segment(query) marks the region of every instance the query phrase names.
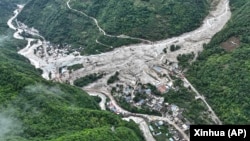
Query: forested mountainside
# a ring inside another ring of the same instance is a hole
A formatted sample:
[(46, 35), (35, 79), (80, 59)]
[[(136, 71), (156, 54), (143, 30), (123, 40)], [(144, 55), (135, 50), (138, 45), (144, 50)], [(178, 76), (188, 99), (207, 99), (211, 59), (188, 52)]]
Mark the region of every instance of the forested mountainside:
[[(94, 99), (78, 88), (63, 84), (55, 83), (45, 80), (40, 76), (41, 72), (30, 65), (28, 59), (21, 56), (16, 53), (18, 48), (20, 49), (26, 45), (26, 42), (18, 40), (12, 38), (13, 31), (9, 30), (6, 25), (7, 20), (12, 14), (12, 12), (16, 7), (7, 0), (1, 0), (0, 5), (0, 15), (1, 19), (0, 24), (0, 93), (0, 141), (46, 141), (44, 140), (57, 141), (70, 141), (82, 138), (87, 140), (104, 141), (142, 141), (144, 140), (139, 128), (134, 122), (128, 122), (124, 121), (118, 116), (106, 111), (101, 111), (97, 103)], [(114, 126), (113, 130), (110, 129)]]
[(0, 14), (1, 14), (0, 23), (0, 32), (3, 36), (3, 32), (6, 32), (6, 28), (8, 28), (8, 27), (6, 23), (7, 20), (9, 15), (12, 13), (10, 12), (14, 6), (14, 4), (11, 4), (5, 1), (0, 1), (0, 7), (4, 7), (5, 8), (1, 9), (1, 13)]
[[(124, 34), (129, 36), (146, 39), (154, 41), (159, 40), (178, 35), (185, 32), (191, 31), (200, 26), (204, 18), (208, 13), (210, 3), (205, 0), (163, 0), (159, 1), (151, 0), (70, 0), (69, 5), (74, 9), (83, 12), (97, 19), (100, 26), (105, 30), (107, 34), (116, 35), (120, 35)], [(69, 9), (66, 4), (68, 0), (30, 0), (18, 17), (19, 20), (32, 27), (32, 26), (39, 30), (41, 34), (45, 36), (46, 39), (54, 43), (62, 44), (67, 43), (72, 45), (76, 48), (82, 47), (81, 53), (86, 54), (93, 54), (111, 50), (115, 47), (134, 43), (142, 42), (134, 39), (123, 39), (115, 37), (109, 37), (105, 36), (100, 32), (95, 24), (94, 20), (78, 12)], [(102, 44), (96, 43), (96, 40), (102, 43)]]
[(223, 30), (216, 35), (209, 44), (204, 47), (205, 49), (200, 55), (197, 60), (192, 66), (187, 73), (188, 77), (200, 92), (204, 94), (206, 98), (212, 106), (215, 111), (220, 117), (224, 124), (245, 124), (250, 123), (250, 97), (249, 93), (250, 83), (250, 16), (250, 0), (230, 0), (231, 9), (233, 13), (232, 18)]

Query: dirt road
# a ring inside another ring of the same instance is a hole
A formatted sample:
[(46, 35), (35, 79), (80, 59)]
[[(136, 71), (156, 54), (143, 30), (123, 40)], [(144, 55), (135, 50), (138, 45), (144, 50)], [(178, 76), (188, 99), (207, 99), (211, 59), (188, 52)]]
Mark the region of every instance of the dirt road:
[[(146, 122), (145, 123), (141, 126), (141, 130), (142, 130), (144, 134), (148, 134), (148, 131), (151, 134), (148, 130), (147, 123), (146, 125), (144, 124), (147, 122), (143, 121), (145, 120), (139, 117), (144, 117), (144, 118), (149, 120), (150, 121), (164, 121), (168, 123), (170, 125), (174, 126), (175, 129), (182, 135), (184, 139), (188, 141), (189, 139), (189, 138), (184, 131), (168, 118), (167, 117), (163, 117), (150, 115), (134, 113), (132, 113), (120, 107), (115, 100), (111, 94), (104, 90), (100, 91), (98, 90), (88, 89), (84, 89), (89, 93), (93, 93), (103, 95), (103, 94), (109, 98), (112, 103), (121, 114), (133, 115), (132, 118), (133, 119), (138, 119), (138, 117), (140, 118), (141, 122)], [(147, 138), (148, 136), (144, 136)], [(134, 121), (137, 122), (137, 120)], [(148, 135), (151, 136), (153, 135)], [(151, 141), (150, 139), (149, 141)], [(150, 138), (152, 137), (149, 137)]]
[(108, 37), (115, 38), (115, 37), (118, 38), (130, 39), (142, 41), (143, 42), (152, 43), (151, 41), (140, 38), (133, 37), (125, 35), (119, 35), (119, 36), (107, 34), (103, 28), (102, 29), (100, 25), (99, 24), (99, 23), (96, 18), (93, 17), (88, 15), (85, 13), (81, 11), (75, 9), (70, 6), (70, 4), (71, 0), (68, 0), (67, 2), (67, 6), (69, 9), (82, 14), (83, 15), (93, 20), (95, 24), (99, 30), (103, 35)]
[(211, 112), (212, 118), (212, 120), (216, 123), (220, 125), (222, 124), (221, 120), (220, 120), (211, 107), (207, 102), (204, 97), (204, 96), (201, 95), (193, 86), (188, 80), (184, 77), (182, 80), (189, 85), (192, 90), (193, 91), (194, 91), (197, 96), (200, 97), (201, 100), (205, 103), (208, 108), (209, 112)]

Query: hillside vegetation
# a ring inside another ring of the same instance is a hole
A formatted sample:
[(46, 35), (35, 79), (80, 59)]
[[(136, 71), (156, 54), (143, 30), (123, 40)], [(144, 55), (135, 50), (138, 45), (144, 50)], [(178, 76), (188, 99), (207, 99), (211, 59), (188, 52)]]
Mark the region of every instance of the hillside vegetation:
[[(245, 124), (250, 123), (250, 97), (249, 93), (250, 83), (250, 17), (249, 19), (250, 11), (250, 2), (247, 0), (230, 0), (230, 4), (233, 12), (232, 18), (223, 30), (216, 35), (208, 45), (205, 45), (205, 49), (200, 55), (197, 62), (194, 63), (187, 73), (188, 77), (191, 81), (202, 94), (204, 94), (209, 103), (213, 106), (212, 107), (221, 119), (225, 124)], [(232, 50), (228, 50), (229, 47)]]
[(87, 13), (87, 14), (97, 18), (101, 26), (111, 34), (117, 35), (124, 34), (136, 37), (140, 37), (146, 39), (155, 41), (166, 38), (170, 36), (178, 35), (184, 32), (192, 30), (200, 26), (202, 20), (207, 13), (208, 5), (206, 1), (188, 0), (174, 0), (176, 1), (168, 0), (161, 0), (159, 1), (151, 0), (101, 0), (103, 1), (96, 0), (72, 0), (72, 4), (74, 8)]
[[(200, 26), (203, 19), (208, 13), (209, 5), (207, 1), (187, 0), (163, 0), (159, 1), (149, 0), (101, 0), (72, 0), (70, 3), (71, 7), (80, 11), (85, 12), (91, 16), (97, 18), (101, 27), (108, 33), (114, 35), (119, 35), (124, 34), (129, 36), (142, 38), (154, 41), (178, 35), (185, 32), (193, 30), (199, 26)], [(84, 49), (80, 51), (85, 54), (93, 54), (112, 50), (111, 46), (116, 47), (138, 42), (138, 40), (113, 38), (104, 36), (99, 32), (93, 20), (75, 11), (68, 9), (66, 4), (67, 0), (31, 0), (25, 7), (19, 16), (18, 19), (30, 26), (37, 28), (46, 39), (54, 43), (65, 43), (72, 44), (75, 48), (84, 47)], [(106, 46), (96, 43), (96, 39), (102, 43), (103, 43), (109, 46)]]
[[(93, 135), (99, 140), (104, 136), (106, 140), (125, 141), (142, 141), (144, 140), (139, 128), (134, 122), (128, 122), (124, 121), (118, 116), (106, 111), (101, 111), (95, 100), (80, 89), (64, 84), (55, 83), (47, 81), (40, 77), (41, 72), (30, 65), (28, 60), (16, 53), (17, 49), (26, 45), (26, 42), (13, 39), (10, 35), (14, 32), (7, 29), (6, 26), (0, 26), (1, 33), (0, 34), (0, 102), (0, 141), (44, 141), (49, 140), (53, 141), (68, 140), (82, 140), (81, 138), (88, 140), (94, 140)], [(16, 7), (6, 0), (2, 0), (0, 6), (0, 16), (1, 18), (0, 25), (6, 24), (8, 18), (11, 16), (12, 12)], [(111, 130), (113, 126), (115, 130)], [(90, 130), (92, 133), (88, 134)], [(9, 34), (10, 36), (5, 36)]]

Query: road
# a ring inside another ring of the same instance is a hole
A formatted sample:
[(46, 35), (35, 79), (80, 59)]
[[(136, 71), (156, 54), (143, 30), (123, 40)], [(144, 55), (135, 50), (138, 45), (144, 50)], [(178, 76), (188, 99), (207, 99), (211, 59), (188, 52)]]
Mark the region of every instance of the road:
[(216, 123), (220, 125), (222, 125), (222, 122), (221, 121), (215, 113), (213, 109), (211, 107), (207, 102), (204, 97), (204, 96), (201, 95), (193, 86), (184, 76), (182, 80), (189, 85), (192, 90), (193, 91), (194, 91), (197, 96), (205, 103), (209, 111), (211, 112), (213, 121)]
[[(132, 113), (124, 109), (119, 106), (114, 98), (111, 94), (104, 90), (98, 91), (100, 90), (87, 89), (83, 89), (88, 93), (93, 93), (103, 95), (103, 94), (109, 98), (112, 103), (121, 114), (132, 115), (134, 116), (132, 117), (144, 117), (144, 118), (149, 120), (150, 121), (157, 121), (161, 120), (166, 122), (170, 125), (174, 126), (175, 129), (182, 135), (185, 140), (189, 141), (189, 138), (184, 131), (168, 118), (167, 117), (163, 117), (150, 115), (134, 113)], [(140, 129), (145, 133), (143, 134), (148, 134), (147, 131), (148, 133), (147, 129), (146, 131), (144, 126), (143, 128)]]
[(133, 37), (126, 35), (120, 35), (118, 36), (107, 34), (103, 28), (102, 29), (100, 25), (99, 24), (99, 23), (96, 18), (93, 17), (88, 15), (84, 12), (77, 10), (71, 7), (70, 4), (71, 0), (68, 0), (67, 2), (67, 6), (69, 9), (82, 14), (87, 17), (93, 20), (95, 24), (101, 33), (103, 33), (103, 35), (108, 37), (115, 38), (115, 37), (117, 38), (130, 39), (137, 40), (148, 43), (152, 43), (151, 41), (140, 38)]
[(122, 119), (127, 121), (132, 120), (139, 125), (139, 127), (143, 132), (144, 138), (145, 136), (146, 141), (155, 141), (155, 140), (150, 131), (148, 125), (144, 119), (143, 118), (130, 116), (130, 117), (124, 118)]
[(106, 96), (100, 93), (99, 93), (88, 91), (87, 93), (91, 96), (99, 96), (97, 97), (101, 98), (101, 103), (100, 101), (99, 105), (102, 110), (106, 110), (106, 104), (105, 106), (106, 102)]

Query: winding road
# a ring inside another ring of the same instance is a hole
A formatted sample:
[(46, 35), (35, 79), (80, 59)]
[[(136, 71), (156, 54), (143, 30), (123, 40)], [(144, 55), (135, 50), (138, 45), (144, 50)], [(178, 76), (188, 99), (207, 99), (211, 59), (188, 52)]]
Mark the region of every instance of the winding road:
[(125, 35), (120, 35), (118, 36), (107, 34), (104, 29), (100, 27), (99, 23), (96, 18), (93, 17), (88, 15), (87, 14), (83, 12), (72, 8), (70, 5), (71, 0), (68, 0), (67, 2), (67, 6), (69, 9), (82, 14), (87, 17), (93, 20), (95, 24), (101, 33), (105, 36), (115, 38), (115, 37), (117, 38), (130, 39), (137, 40), (148, 43), (152, 43), (151, 41), (140, 38), (132, 37)]
[[(90, 89), (85, 89), (86, 92), (92, 94), (104, 95), (108, 97), (112, 103), (121, 114), (126, 115), (130, 115), (131, 119), (137, 119), (140, 118), (142, 120), (142, 116), (145, 119), (149, 120), (147, 121), (164, 121), (171, 125), (182, 135), (184, 139), (188, 141), (189, 139), (189, 138), (183, 130), (177, 125), (168, 118), (167, 117), (163, 117), (150, 115), (134, 113), (132, 113), (120, 107), (115, 100), (113, 96), (111, 96), (108, 92), (103, 90), (101, 91)], [(144, 124), (141, 129), (142, 130), (144, 134), (146, 134), (150, 133), (148, 126), (145, 126), (145, 124), (146, 122), (144, 121), (140, 121), (145, 123)], [(148, 138), (150, 138), (149, 140), (146, 136), (147, 141), (152, 141), (151, 137)], [(134, 121), (137, 122), (136, 120)]]

